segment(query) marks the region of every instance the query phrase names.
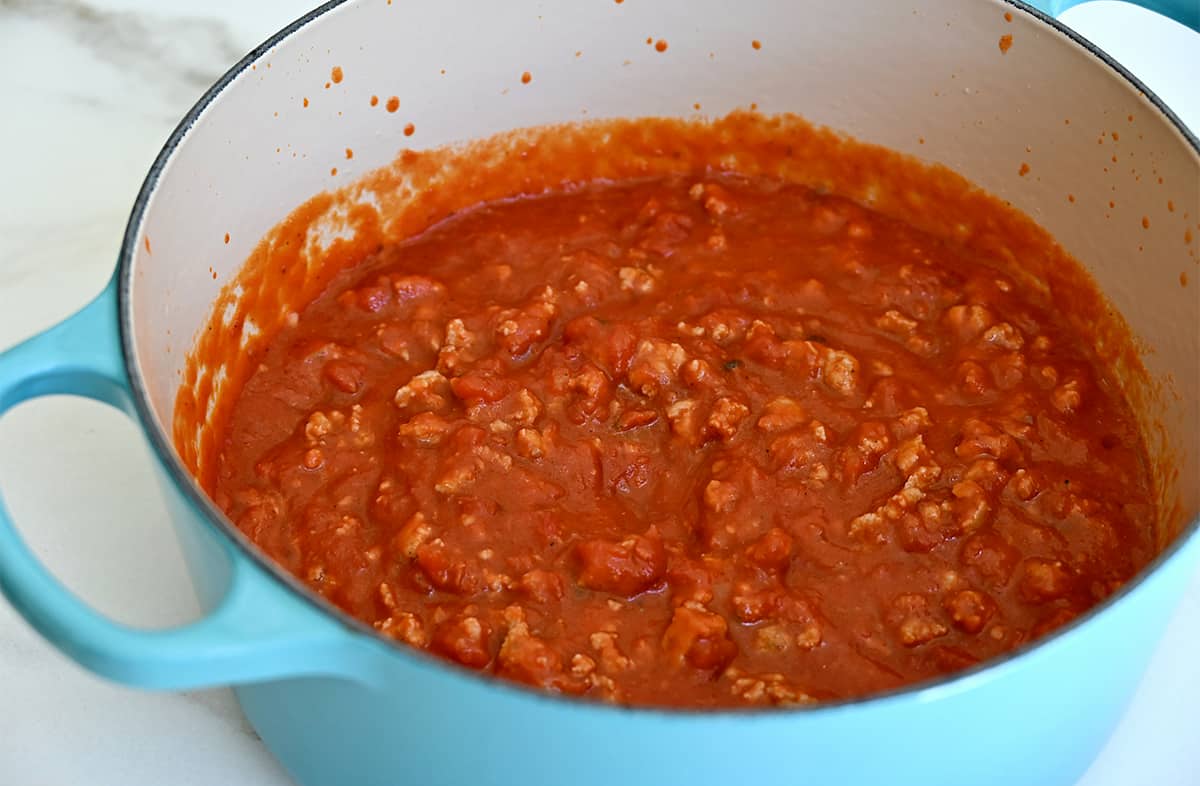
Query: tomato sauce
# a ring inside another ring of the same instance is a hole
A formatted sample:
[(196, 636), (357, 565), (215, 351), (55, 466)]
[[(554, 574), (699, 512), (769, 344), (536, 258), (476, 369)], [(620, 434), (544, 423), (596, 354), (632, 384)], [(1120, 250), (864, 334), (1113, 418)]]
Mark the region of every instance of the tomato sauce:
[[(1080, 329), (1095, 293), (1037, 283), (949, 232), (942, 236), (819, 188), (766, 175), (699, 168), (573, 182), (460, 210), (413, 235), (362, 249), (268, 337), (207, 435), (212, 465), (197, 468), (221, 508), (261, 549), (332, 603), (390, 637), (472, 668), (553, 691), (627, 704), (692, 707), (791, 705), (866, 695), (961, 669), (1045, 634), (1109, 596), (1154, 556), (1156, 509), (1146, 450), (1117, 380)], [(204, 411), (181, 394), (181, 413)]]

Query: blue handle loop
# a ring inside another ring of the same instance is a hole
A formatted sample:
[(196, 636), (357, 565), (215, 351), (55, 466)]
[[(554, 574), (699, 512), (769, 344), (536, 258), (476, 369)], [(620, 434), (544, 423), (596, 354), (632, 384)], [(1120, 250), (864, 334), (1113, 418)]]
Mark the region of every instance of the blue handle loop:
[[(1174, 20), (1200, 33), (1200, 0), (1127, 0), (1149, 10), (1154, 11)], [(1028, 4), (1050, 16), (1057, 17), (1069, 8), (1079, 5), (1090, 0), (1025, 0)]]
[[(235, 554), (235, 545), (220, 535), (230, 564), (228, 589), (213, 610), (199, 621), (172, 629), (142, 630), (119, 624), (98, 613), (56, 580), (23, 542), (0, 499), (0, 591), (40, 634), (79, 664), (104, 677), (143, 688), (184, 689), (319, 674), (353, 677), (352, 660), (351, 631), (286, 591), (249, 559)], [(31, 397), (66, 393), (100, 400), (132, 415), (131, 393), (118, 336), (116, 277), (93, 302), (59, 325), (0, 355), (0, 413)]]

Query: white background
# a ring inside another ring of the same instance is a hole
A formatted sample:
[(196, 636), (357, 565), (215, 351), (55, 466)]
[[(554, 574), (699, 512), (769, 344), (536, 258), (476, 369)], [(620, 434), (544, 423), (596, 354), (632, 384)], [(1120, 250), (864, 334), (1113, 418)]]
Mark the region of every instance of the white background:
[[(5, 348), (67, 316), (100, 290), (113, 268), (125, 219), (143, 175), (177, 119), (218, 75), (269, 34), (308, 9), (304, 0), (171, 2), (148, 0), (0, 0), (0, 348)], [(161, 503), (155, 496), (146, 448), (131, 423), (100, 405), (71, 399), (45, 399), (19, 407), (0, 421), (0, 474), (7, 503), (33, 547), (66, 582), (104, 611), (125, 622), (160, 626), (184, 621), (196, 610)], [(249, 784), (283, 786), (290, 782), (265, 751), (226, 690), (171, 694), (149, 694), (102, 682), (73, 665), (42, 641), (0, 600), (0, 786)], [(1200, 751), (1194, 732), (1200, 705), (1200, 576), (1195, 578), (1128, 713), (1109, 745), (1078, 786), (1199, 783)], [(1118, 3), (1098, 2), (1067, 11), (1063, 20), (1112, 54), (1161, 95), (1192, 128), (1200, 129), (1200, 37), (1145, 11)]]

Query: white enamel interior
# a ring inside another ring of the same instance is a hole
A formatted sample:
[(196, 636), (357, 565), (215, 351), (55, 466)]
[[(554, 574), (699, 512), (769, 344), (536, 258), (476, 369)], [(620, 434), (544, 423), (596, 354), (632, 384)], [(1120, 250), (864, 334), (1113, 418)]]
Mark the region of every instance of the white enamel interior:
[[(755, 102), (761, 112), (786, 111), (949, 167), (1027, 212), (1085, 264), (1151, 351), (1145, 360), (1153, 376), (1170, 379), (1175, 395), (1150, 414), (1171, 434), (1183, 509), (1194, 516), (1200, 504), (1200, 251), (1200, 158), (1184, 137), (1136, 88), (1079, 44), (1011, 5), (992, 1), (765, 0), (733, 6), (724, 0), (558, 3), (533, 0), (433, 2), (361, 0), (346, 3), (292, 34), (235, 78), (200, 116), (164, 169), (145, 213), (133, 258), (133, 325), (138, 364), (159, 422), (169, 424), (184, 358), (222, 285), (231, 278), (260, 237), (306, 198), (391, 161), (401, 147), (431, 147), (528, 125), (616, 116), (714, 116)], [(334, 65), (342, 68), (345, 80), (326, 89)], [(665, 53), (645, 44), (647, 36), (669, 42)], [(383, 107), (393, 94), (401, 100), (397, 113)], [(1007, 55), (998, 46), (1005, 34), (1013, 36)], [(1190, 287), (1180, 286), (1181, 272), (1194, 279)], [(417, 131), (409, 138), (401, 132), (410, 121)]]

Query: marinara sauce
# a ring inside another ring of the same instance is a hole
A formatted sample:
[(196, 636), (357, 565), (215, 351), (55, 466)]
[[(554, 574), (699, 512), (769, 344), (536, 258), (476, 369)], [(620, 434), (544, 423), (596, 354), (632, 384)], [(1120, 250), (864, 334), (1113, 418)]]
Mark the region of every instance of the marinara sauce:
[(219, 452), (213, 495), (239, 528), (315, 591), (387, 636), (467, 666), (546, 689), (627, 704), (696, 707), (800, 704), (874, 693), (967, 667), (1059, 627), (1112, 593), (1152, 557), (1155, 514), (1144, 449), (1130, 409), (1082, 336), (1072, 333), (1061, 313), (1070, 306), (953, 246), (845, 199), (769, 179), (703, 174), (593, 183), (477, 206), (379, 252), (340, 276), (273, 340), (237, 397)]

